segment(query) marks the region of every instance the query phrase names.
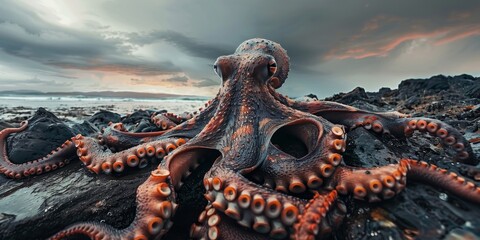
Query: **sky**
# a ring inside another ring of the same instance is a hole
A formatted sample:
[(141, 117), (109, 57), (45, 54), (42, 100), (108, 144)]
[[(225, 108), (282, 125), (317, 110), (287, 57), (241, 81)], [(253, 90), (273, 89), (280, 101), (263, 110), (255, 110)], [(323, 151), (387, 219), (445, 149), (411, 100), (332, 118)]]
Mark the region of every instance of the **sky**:
[(279, 91), (290, 96), (301, 96), (311, 93), (324, 97), (340, 92), (348, 92), (359, 85), (369, 91), (375, 91), (382, 87), (396, 88), (401, 80), (412, 78), (426, 78), (437, 74), (454, 75), (465, 73), (480, 77), (480, 1), (472, 0), (422, 0), (401, 0), (292, 1), (274, 0), (255, 1), (251, 0), (198, 1), (194, 0), (173, 1), (155, 0), (71, 0), (67, 1), (41, 0), (0, 0), (0, 90), (79, 91), (132, 91), (212, 96), (219, 90), (220, 81), (211, 68), (217, 57), (233, 53), (239, 44), (248, 39), (258, 37), (278, 42), (287, 50), (291, 65), (289, 77)]

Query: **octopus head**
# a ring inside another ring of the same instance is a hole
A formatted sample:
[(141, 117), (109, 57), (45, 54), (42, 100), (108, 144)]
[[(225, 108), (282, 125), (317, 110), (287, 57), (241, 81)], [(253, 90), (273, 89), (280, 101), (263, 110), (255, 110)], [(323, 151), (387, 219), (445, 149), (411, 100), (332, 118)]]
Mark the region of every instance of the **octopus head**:
[(239, 46), (234, 54), (226, 56), (222, 56), (218, 58), (213, 67), (215, 72), (222, 80), (222, 84), (225, 88), (225, 83), (228, 81), (236, 81), (241, 80), (246, 82), (259, 83), (263, 85), (268, 84), (275, 88), (281, 87), (287, 77), (289, 68), (288, 57), (285, 50), (277, 43), (268, 40), (260, 39), (252, 39), (244, 42)]

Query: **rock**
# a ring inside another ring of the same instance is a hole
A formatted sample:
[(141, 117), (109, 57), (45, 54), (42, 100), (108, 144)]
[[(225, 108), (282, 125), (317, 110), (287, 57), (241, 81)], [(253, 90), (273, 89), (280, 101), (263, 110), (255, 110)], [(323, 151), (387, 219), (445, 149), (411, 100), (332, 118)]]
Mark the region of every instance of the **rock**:
[(19, 181), (12, 181), (0, 182), (2, 197), (0, 207), (0, 212), (4, 217), (0, 216), (0, 235), (2, 239), (20, 240), (25, 239), (45, 239), (59, 231), (67, 225), (80, 221), (106, 222), (120, 228), (126, 227), (133, 220), (135, 213), (135, 196), (136, 188), (148, 177), (149, 172), (145, 171), (129, 176), (116, 176), (118, 177), (96, 175), (88, 172), (79, 161), (75, 161), (60, 170)]
[(350, 104), (358, 100), (364, 100), (362, 101), (368, 100), (368, 96), (363, 88), (359, 87), (358, 87), (347, 93), (341, 93), (337, 94), (330, 98), (326, 98), (325, 100), (330, 101), (334, 101), (346, 104)]
[(139, 123), (134, 126), (131, 127), (129, 131), (134, 132), (147, 132), (158, 131), (158, 127), (149, 120), (146, 119), (142, 119)]
[(121, 117), (120, 114), (114, 113), (109, 111), (101, 110), (93, 115), (88, 121), (93, 124), (99, 129), (101, 129), (107, 126), (109, 122), (116, 123), (120, 122), (121, 121)]
[(390, 96), (388, 95), (392, 94), (392, 90), (391, 89), (386, 87), (381, 87), (383, 88), (380, 88), (378, 92), (382, 97), (386, 96)]
[(145, 132), (158, 130), (156, 126), (150, 120), (151, 116), (156, 112), (149, 110), (138, 110), (133, 113), (126, 116), (122, 118), (122, 122), (128, 131), (135, 132)]
[(319, 100), (318, 99), (317, 95), (311, 93), (307, 95), (304, 96), (315, 100)]
[(7, 149), (8, 155), (11, 161), (18, 164), (37, 159), (46, 155), (64, 143), (68, 139), (74, 136), (74, 132), (65, 124), (54, 115), (43, 108), (39, 108), (29, 120), (28, 129), (22, 132), (9, 136), (8, 139)]
[(84, 136), (89, 136), (96, 133), (100, 132), (100, 129), (99, 129), (92, 123), (88, 121), (85, 121), (81, 124), (75, 124), (71, 126), (72, 130), (75, 135), (80, 134), (81, 134)]

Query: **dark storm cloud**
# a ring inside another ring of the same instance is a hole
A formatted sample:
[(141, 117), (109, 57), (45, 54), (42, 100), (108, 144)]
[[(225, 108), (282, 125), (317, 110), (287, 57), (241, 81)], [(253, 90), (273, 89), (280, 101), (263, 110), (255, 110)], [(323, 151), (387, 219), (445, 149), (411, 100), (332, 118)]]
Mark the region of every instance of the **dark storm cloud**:
[(155, 31), (148, 33), (133, 33), (129, 34), (130, 40), (134, 43), (141, 46), (154, 43), (161, 41), (167, 42), (177, 47), (186, 53), (191, 56), (203, 58), (208, 59), (214, 59), (221, 55), (225, 55), (231, 52), (231, 49), (225, 46), (220, 46), (213, 44), (204, 43), (180, 33), (172, 31)]
[[(13, 5), (8, 5), (4, 8), (0, 9), (0, 49), (10, 55), (35, 61), (44, 64), (66, 69), (72, 69), (111, 72), (123, 74), (138, 75), (144, 76), (151, 75), (159, 75), (180, 72), (182, 70), (169, 61), (153, 62), (144, 61), (131, 56), (133, 46), (125, 42), (124, 39), (118, 36), (102, 36), (105, 32), (79, 31), (60, 27), (50, 24), (39, 17), (33, 12), (26, 10), (20, 12), (21, 8), (8, 8)], [(95, 25), (97, 29), (109, 28), (92, 22), (88, 22), (88, 26)]]
[[(424, 38), (433, 38), (437, 44), (443, 44), (449, 40), (458, 39), (479, 34), (480, 24), (479, 3), (474, 1), (466, 1), (459, 4), (455, 1), (406, 1), (396, 2), (374, 1), (349, 1), (341, 3), (331, 1), (312, 4), (300, 4), (293, 2), (277, 5), (281, 10), (259, 14), (257, 21), (263, 23), (256, 26), (257, 30), (263, 36), (278, 40), (287, 50), (292, 60), (293, 65), (297, 67), (308, 67), (332, 59), (345, 59), (352, 58), (359, 59), (369, 57), (383, 57), (414, 40)], [(275, 14), (279, 12), (287, 13), (289, 14)]]
[(71, 82), (58, 81), (48, 80), (43, 80), (36, 77), (31, 79), (13, 81), (9, 80), (0, 80), (0, 85), (4, 87), (4, 89), (2, 90), (9, 89), (13, 89), (12, 87), (14, 87), (14, 89), (28, 89), (36, 88), (48, 85), (48, 86), (53, 87), (66, 87), (71, 86), (74, 84)]

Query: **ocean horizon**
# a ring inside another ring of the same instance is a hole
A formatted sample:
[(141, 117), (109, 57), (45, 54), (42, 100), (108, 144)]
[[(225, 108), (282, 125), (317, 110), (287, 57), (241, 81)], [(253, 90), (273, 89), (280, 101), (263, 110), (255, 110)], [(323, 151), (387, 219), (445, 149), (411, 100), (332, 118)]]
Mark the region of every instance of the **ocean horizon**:
[(123, 115), (130, 114), (138, 110), (166, 110), (173, 113), (194, 112), (204, 105), (210, 98), (204, 97), (186, 97), (182, 96), (176, 97), (154, 98), (116, 97), (95, 97), (79, 95), (66, 96), (40, 95), (16, 94), (9, 94), (7, 95), (0, 95), (0, 120), (8, 121), (23, 116), (31, 116), (39, 108), (44, 108), (54, 113), (58, 116), (64, 116), (73, 121), (80, 121), (89, 116), (101, 110), (114, 112)]

